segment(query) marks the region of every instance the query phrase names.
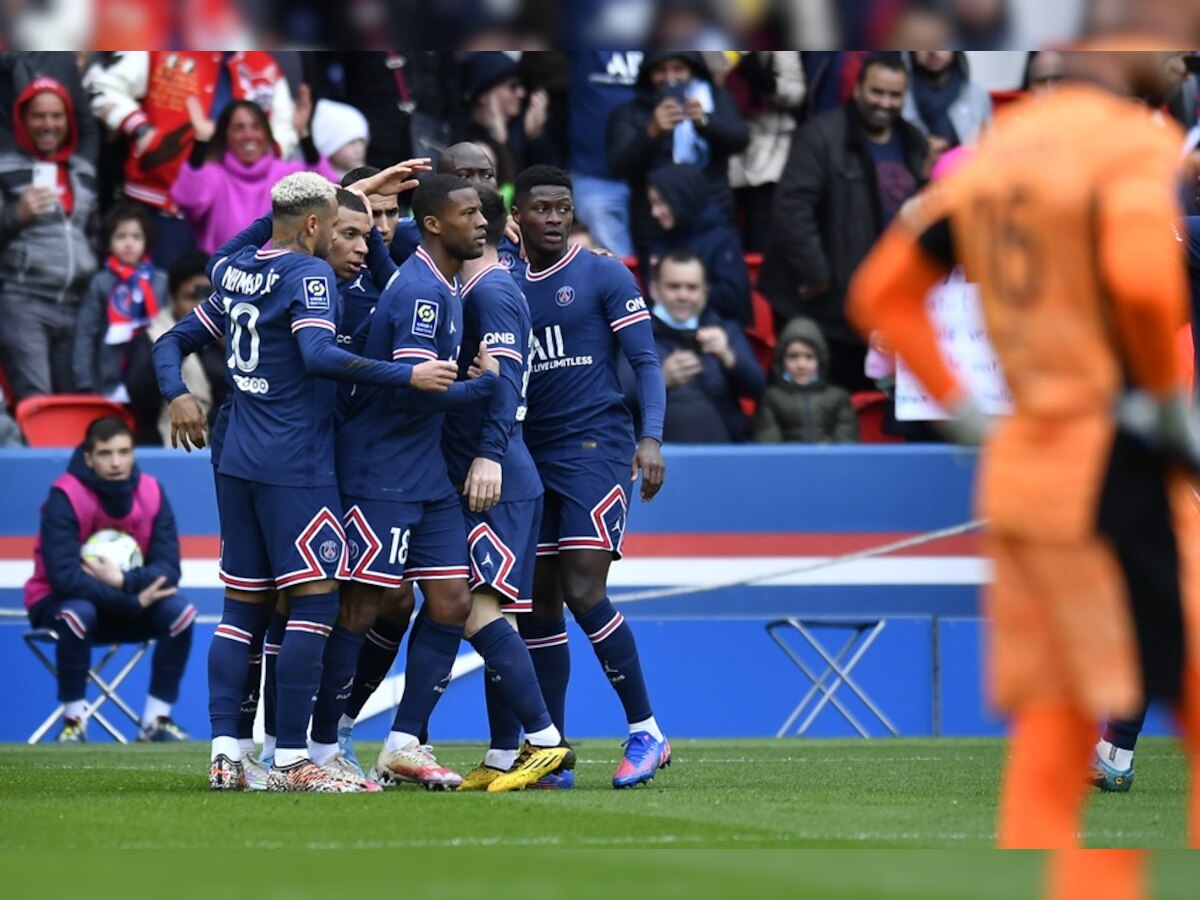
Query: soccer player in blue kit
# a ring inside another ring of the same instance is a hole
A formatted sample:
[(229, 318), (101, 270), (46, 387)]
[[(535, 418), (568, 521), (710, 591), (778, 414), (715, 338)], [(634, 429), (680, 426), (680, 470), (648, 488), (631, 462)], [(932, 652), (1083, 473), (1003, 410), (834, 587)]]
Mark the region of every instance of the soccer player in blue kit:
[[(624, 788), (647, 782), (672, 760), (670, 747), (654, 717), (631, 628), (607, 598), (607, 576), (612, 561), (620, 557), (632, 483), (641, 474), (641, 497), (648, 503), (662, 487), (665, 473), (661, 444), (666, 389), (651, 330), (650, 315), (635, 279), (619, 260), (594, 255), (568, 243), (574, 217), (572, 182), (563, 170), (541, 165), (524, 170), (516, 180), (515, 215), (529, 263), (520, 285), (532, 316), (534, 345), (524, 437), (546, 491), (531, 615), (519, 619), (522, 636), (531, 650), (540, 683), (555, 724), (564, 731), (565, 701), (570, 662), (563, 612), (564, 602), (589, 638), (601, 666), (622, 703), (630, 729), (624, 755), (613, 777), (613, 787)], [(617, 371), (617, 353), (624, 353), (635, 372), (642, 415), (636, 439), (632, 417), (624, 402)], [(543, 787), (571, 787), (574, 773), (569, 771), (543, 779)]]
[[(491, 743), (483, 762), (465, 776), (460, 789), (498, 792), (532, 786), (543, 777), (572, 770), (575, 760), (554, 725), (537, 681), (530, 654), (508, 617), (531, 613), (533, 579), (543, 494), (540, 479), (522, 436), (532, 343), (531, 322), (526, 301), (497, 254), (509, 214), (497, 192), (479, 187), (482, 210), (487, 221), (487, 249), (482, 257), (464, 263), (463, 309), (464, 339), (468, 346), (482, 340), (500, 364), (500, 383), (488, 404), (455, 409), (447, 416), (442, 442), (451, 480), (459, 489), (467, 522), (471, 575), (472, 609), (464, 634), (484, 660)], [(522, 728), (527, 736), (523, 746), (519, 743)], [(460, 379), (468, 374), (460, 364)]]
[(365, 786), (325, 772), (309, 759), (306, 734), (326, 640), (339, 607), (334, 579), (349, 572), (333, 458), (334, 379), (436, 390), (442, 383), (443, 363), (419, 366), (366, 360), (338, 349), (335, 342), (337, 308), (333, 272), (326, 263), (337, 215), (334, 186), (313, 173), (297, 173), (283, 179), (272, 188), (273, 231), (270, 250), (245, 248), (213, 266), (213, 281), (226, 312), (225, 335), (235, 387), (218, 468), (222, 543), (221, 576), (227, 586), (224, 611), (208, 655), (213, 742), (210, 788), (239, 791), (244, 782), (237, 731), (251, 637), (260, 619), (263, 592), (276, 590), (288, 617), (277, 665), (277, 745), (267, 789), (283, 791), (360, 792)]

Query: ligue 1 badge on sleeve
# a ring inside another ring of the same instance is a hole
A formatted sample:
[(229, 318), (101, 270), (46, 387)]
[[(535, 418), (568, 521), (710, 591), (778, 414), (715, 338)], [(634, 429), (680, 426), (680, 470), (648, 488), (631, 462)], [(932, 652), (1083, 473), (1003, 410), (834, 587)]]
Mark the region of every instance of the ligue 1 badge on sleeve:
[(330, 307), (330, 294), (327, 281), (324, 276), (311, 276), (303, 278), (303, 286), (306, 309), (326, 312)]
[(555, 295), (555, 302), (560, 307), (565, 307), (572, 303), (575, 298), (575, 292), (574, 288), (568, 285), (564, 285), (558, 289)]
[(415, 303), (412, 325), (412, 332), (416, 337), (435, 338), (439, 315), (439, 304), (433, 300), (419, 299)]

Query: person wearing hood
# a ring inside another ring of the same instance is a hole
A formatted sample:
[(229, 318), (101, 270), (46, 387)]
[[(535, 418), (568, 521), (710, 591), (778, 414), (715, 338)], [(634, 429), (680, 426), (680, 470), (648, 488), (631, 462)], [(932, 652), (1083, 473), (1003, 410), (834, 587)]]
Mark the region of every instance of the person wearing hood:
[[(658, 263), (651, 285), (654, 340), (668, 390), (663, 435), (666, 443), (701, 444), (745, 443), (749, 436), (749, 421), (738, 402), (743, 398), (758, 400), (767, 384), (739, 323), (722, 316), (709, 305), (710, 292), (702, 259), (687, 250), (672, 250)], [(632, 368), (624, 361), (621, 368), (622, 382), (629, 408), (637, 410), (637, 393)]]
[[(177, 593), (180, 570), (180, 546), (173, 512), (157, 480), (139, 470), (135, 460), (132, 431), (119, 418), (105, 417), (92, 421), (70, 461), (67, 472), (56, 480), (42, 509), (40, 531), (34, 551), (35, 571), (25, 586), (24, 603), (32, 626), (54, 630), (59, 701), (65, 706), (59, 741), (86, 741), (85, 694), (92, 644), (156, 640), (149, 691), (138, 741), (180, 741), (188, 738), (170, 717), (191, 647), (196, 608)], [(100, 557), (81, 558), (82, 546), (91, 536), (106, 528), (124, 532), (136, 539), (143, 562), (123, 571), (115, 561)]]
[(708, 67), (699, 51), (656, 51), (645, 54), (638, 77), (636, 98), (615, 108), (607, 127), (608, 160), (613, 174), (631, 184), (631, 234), (639, 252), (660, 235), (650, 212), (645, 183), (649, 173), (673, 163), (693, 164), (704, 172), (713, 202), (730, 223), (734, 217), (734, 201), (728, 175), (729, 158), (746, 147), (750, 131), (728, 92), (714, 84)]
[(711, 199), (711, 192), (704, 172), (694, 165), (669, 165), (649, 173), (647, 192), (651, 215), (662, 231), (663, 238), (649, 247), (651, 261), (671, 250), (685, 250), (695, 254), (703, 264), (708, 280), (708, 307), (724, 318), (746, 325), (750, 318), (750, 282), (740, 237), (727, 218)]
[(6, 357), (6, 369), (16, 401), (33, 396), (72, 390), (72, 349), (77, 308), (97, 263), (87, 231), (97, 203), (95, 163), (77, 152), (78, 132), (75, 108), (69, 92), (59, 81), (43, 76), (30, 82), (17, 98), (13, 116), (16, 147), (0, 153), (0, 314), (5, 322), (0, 337)]
[(521, 170), (534, 163), (557, 163), (557, 154), (548, 127), (550, 97), (544, 88), (528, 91), (520, 63), (506, 53), (498, 51), (474, 52), (466, 60), (463, 67), (464, 98), (469, 118), (464, 134), (466, 140), (485, 144), (493, 149), (498, 159), (498, 180), (501, 185), (510, 184)]
[(961, 51), (935, 50), (920, 50), (905, 52), (905, 61), (910, 71), (910, 83), (902, 114), (904, 119), (914, 125), (927, 135), (933, 155), (938, 156), (947, 150), (963, 145), (973, 145), (992, 119), (993, 107), (989, 92), (982, 86), (970, 80), (970, 71), (966, 54)]
[(235, 100), (228, 104), (215, 124), (207, 117), (199, 100), (191, 96), (187, 102), (195, 138), (190, 156), (171, 189), (172, 198), (191, 225), (198, 249), (209, 254), (256, 219), (270, 204), (270, 190), (281, 178), (298, 171), (311, 170), (336, 183), (338, 177), (327, 161), (320, 156), (310, 133), (313, 105), (310, 92), (302, 86), (295, 108), (294, 126), (299, 136), (303, 161), (284, 161), (280, 157), (267, 114), (256, 104), (247, 100)]
[(829, 369), (829, 349), (820, 328), (812, 320), (797, 318), (786, 326), (778, 342), (773, 370), (774, 383), (766, 390), (753, 424), (753, 439), (759, 443), (804, 443), (808, 444), (853, 443), (858, 441), (858, 423), (849, 395), (844, 389), (827, 383), (824, 373)]

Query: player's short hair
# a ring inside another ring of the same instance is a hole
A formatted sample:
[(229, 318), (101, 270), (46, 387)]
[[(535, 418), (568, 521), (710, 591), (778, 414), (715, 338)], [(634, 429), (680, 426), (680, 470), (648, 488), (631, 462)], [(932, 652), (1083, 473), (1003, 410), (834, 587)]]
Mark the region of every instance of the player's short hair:
[(206, 267), (210, 257), (201, 251), (194, 251), (180, 256), (171, 266), (168, 272), (168, 292), (172, 297), (184, 283), (190, 279), (202, 275), (207, 278)]
[(573, 183), (569, 175), (560, 168), (548, 165), (538, 164), (527, 168), (518, 175), (515, 181), (515, 192), (514, 203), (519, 204), (534, 188), (542, 186), (552, 186), (565, 188), (573, 193)]
[(429, 216), (439, 216), (447, 204), (450, 194), (456, 191), (467, 189), (475, 190), (475, 185), (460, 176), (447, 174), (435, 174), (424, 179), (412, 195), (412, 215), (424, 234), (425, 230), (424, 219)]
[(136, 221), (141, 228), (147, 249), (152, 241), (154, 236), (151, 216), (144, 205), (122, 200), (117, 202), (105, 216), (102, 223), (101, 238), (103, 251), (107, 253), (114, 233), (123, 222)]
[(276, 218), (292, 218), (323, 211), (336, 201), (336, 187), (320, 174), (304, 171), (291, 174), (279, 180), (271, 189), (272, 214)]
[(370, 215), (370, 212), (359, 196), (350, 191), (340, 187), (336, 189), (336, 195), (338, 206), (354, 212)]
[(379, 174), (382, 170), (378, 167), (367, 165), (363, 165), (348, 171), (343, 177), (340, 182), (341, 187), (346, 188), (359, 181)]
[(85, 452), (92, 453), (97, 443), (104, 442), (120, 435), (126, 435), (133, 439), (133, 433), (129, 426), (120, 418), (112, 416), (106, 416), (95, 419), (91, 422), (86, 430), (83, 445)]
[(877, 67), (890, 71), (903, 73), (907, 77), (909, 72), (899, 51), (877, 51), (869, 54), (863, 62), (857, 81), (859, 86), (863, 85), (870, 70)]
[(696, 254), (689, 250), (680, 248), (668, 251), (657, 263), (654, 267), (652, 275), (655, 282), (659, 283), (664, 266), (669, 263), (683, 265), (698, 263), (707, 280), (707, 271), (702, 259)]
[(481, 202), (481, 211), (487, 221), (486, 234), (486, 239), (488, 246), (496, 246), (503, 236), (508, 219), (508, 212), (503, 198), (497, 191), (484, 187), (477, 187)]

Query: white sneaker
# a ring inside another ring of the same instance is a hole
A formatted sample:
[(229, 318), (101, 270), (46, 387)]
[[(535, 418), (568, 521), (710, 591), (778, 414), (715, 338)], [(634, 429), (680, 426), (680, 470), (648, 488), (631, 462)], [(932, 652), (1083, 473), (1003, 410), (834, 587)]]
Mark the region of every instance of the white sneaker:
[(439, 765), (430, 745), (419, 745), (408, 749), (389, 751), (385, 748), (380, 754), (370, 777), (382, 785), (389, 785), (401, 782), (420, 784), (430, 790), (457, 789), (462, 783), (462, 776)]

